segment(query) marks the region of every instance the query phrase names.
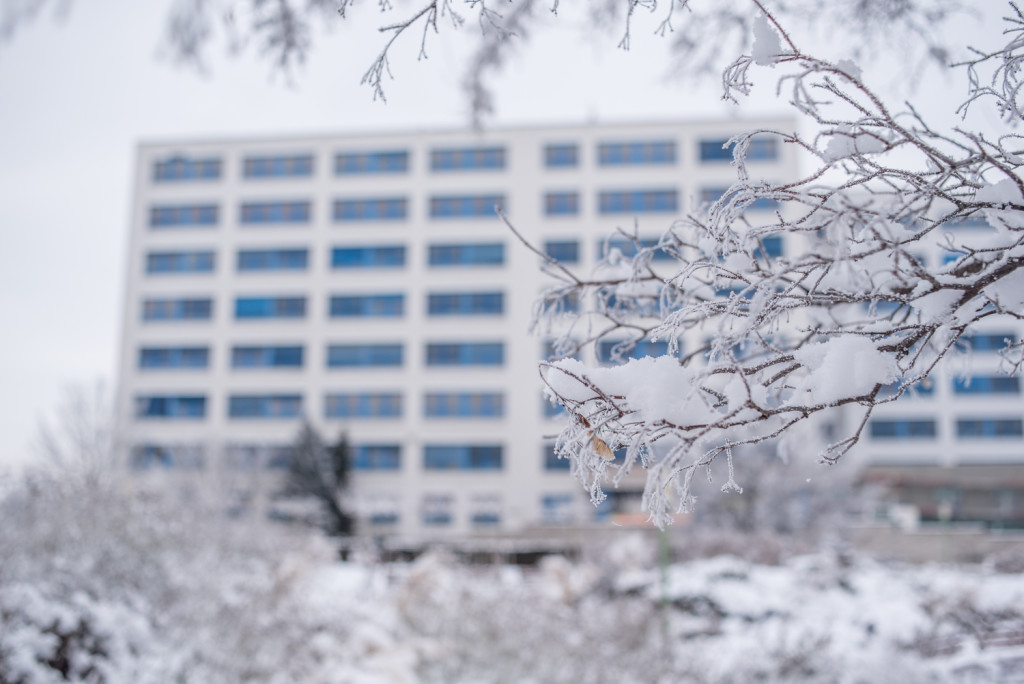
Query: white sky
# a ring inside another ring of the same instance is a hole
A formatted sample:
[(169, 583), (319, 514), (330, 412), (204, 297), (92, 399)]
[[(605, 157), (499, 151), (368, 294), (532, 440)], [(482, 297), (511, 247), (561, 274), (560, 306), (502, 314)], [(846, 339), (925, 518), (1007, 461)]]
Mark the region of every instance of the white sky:
[[(45, 15), (0, 48), (0, 454), (0, 466), (32, 459), (38, 420), (52, 412), (67, 385), (104, 381), (113, 392), (122, 312), (122, 291), (134, 148), (139, 140), (467, 126), (467, 106), (459, 88), (465, 50), (435, 39), (427, 61), (416, 61), (414, 47), (395, 56), (388, 103), (372, 102), (370, 91), (358, 82), (381, 44), (373, 14), (365, 10), (357, 25), (341, 25), (318, 40), (312, 57), (290, 86), (251, 50), (241, 59), (225, 60), (223, 45), (213, 45), (211, 74), (203, 76), (161, 60), (159, 46), (169, 0), (72, 0), (70, 16), (58, 23)], [(618, 36), (588, 36), (565, 17), (550, 30), (538, 34), (500, 76), (496, 115), (491, 124), (645, 120), (781, 113), (785, 109), (768, 97), (772, 89), (766, 80), (763, 96), (743, 110), (718, 102), (718, 87), (666, 82), (666, 42), (649, 35), (654, 26), (638, 25), (629, 53), (614, 49)], [(932, 77), (914, 95), (915, 102), (962, 90), (962, 81)], [(990, 31), (1004, 4), (996, 0), (977, 0), (993, 11), (983, 24), (956, 27), (972, 41)], [(890, 63), (874, 71), (888, 79), (894, 71)]]

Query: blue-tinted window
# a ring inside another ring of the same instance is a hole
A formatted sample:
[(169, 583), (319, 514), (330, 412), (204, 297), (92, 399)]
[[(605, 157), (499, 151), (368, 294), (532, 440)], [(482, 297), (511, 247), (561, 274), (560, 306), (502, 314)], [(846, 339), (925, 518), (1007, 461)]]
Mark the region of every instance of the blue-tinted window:
[(424, 468), (428, 470), (502, 470), (503, 452), (503, 447), (499, 445), (425, 445), (424, 450)]
[(543, 416), (550, 418), (564, 415), (568, 412), (560, 402), (553, 402), (546, 397), (542, 397)]
[(235, 301), (235, 315), (237, 319), (271, 318), (304, 318), (306, 314), (306, 297), (238, 297)]
[(139, 367), (143, 369), (206, 369), (209, 364), (209, 347), (144, 347), (140, 349), (139, 362)]
[(254, 156), (245, 158), (243, 164), (243, 177), (248, 178), (293, 177), (307, 177), (313, 174), (313, 155), (306, 155), (274, 156)]
[(151, 274), (174, 273), (197, 273), (210, 272), (214, 271), (215, 259), (214, 252), (210, 250), (201, 250), (197, 251), (163, 252), (154, 252), (146, 255), (146, 273)]
[[(906, 387), (900, 399), (905, 399), (915, 397), (931, 397), (934, 393), (935, 383), (928, 379), (918, 382)], [(897, 381), (884, 386), (881, 390), (879, 396), (883, 398), (894, 396), (901, 385), (901, 381)]]
[(598, 163), (602, 166), (633, 165), (661, 165), (674, 164), (676, 160), (676, 146), (674, 141), (651, 141), (647, 142), (623, 142), (603, 143), (598, 146)]
[(498, 365), (504, 364), (504, 347), (501, 342), (495, 343), (432, 343), (427, 345), (427, 366)]
[(209, 320), (212, 315), (212, 300), (208, 298), (185, 298), (181, 299), (148, 299), (143, 302), (142, 318), (146, 321), (188, 320)]
[(554, 192), (545, 194), (545, 215), (552, 216), (577, 215), (579, 212), (579, 194), (576, 192)]
[(567, 524), (572, 522), (574, 518), (574, 498), (572, 494), (566, 493), (560, 493), (558, 494), (545, 494), (541, 496), (542, 510), (542, 517), (544, 522), (550, 524)]
[(325, 418), (396, 418), (401, 417), (403, 408), (402, 395), (398, 393), (383, 393), (361, 392), (359, 393), (334, 393), (326, 395), (325, 412)]
[(936, 422), (931, 419), (871, 419), (870, 424), (870, 434), (872, 438), (885, 439), (933, 439), (936, 435)]
[(302, 368), (304, 359), (304, 349), (301, 345), (279, 346), (265, 346), (236, 346), (232, 348), (231, 364), (233, 368)]
[(404, 312), (404, 294), (377, 294), (370, 295), (334, 296), (330, 297), (329, 316), (334, 317), (401, 317)]
[(760, 240), (760, 245), (755, 251), (755, 256), (760, 257), (764, 255), (773, 258), (781, 257), (784, 252), (784, 246), (782, 237), (777, 235), (764, 236)]
[(308, 266), (308, 249), (292, 248), (290, 249), (255, 249), (239, 250), (237, 257), (237, 271), (266, 271), (289, 270), (305, 270)]
[(198, 395), (152, 395), (137, 397), (135, 403), (135, 415), (139, 418), (197, 419), (205, 418), (206, 408), (206, 396)]
[(550, 168), (573, 167), (578, 166), (578, 145), (574, 144), (550, 144), (545, 146), (544, 154), (545, 166)]
[(421, 520), (424, 525), (433, 526), (441, 526), (451, 524), (453, 516), (452, 517), (453, 496), (445, 494), (429, 494), (424, 497), (421, 512)]
[(428, 295), (428, 314), (432, 316), (439, 315), (498, 315), (503, 313), (503, 292), (470, 292), (468, 293), (432, 293)]
[(461, 392), (463, 393), (428, 393), (425, 398), (424, 413), (426, 417), (499, 417), (504, 415), (504, 395), (498, 392), (480, 393)]
[(632, 191), (602, 191), (599, 195), (599, 214), (626, 214), (652, 212), (673, 212), (678, 210), (678, 194), (676, 190), (636, 190)]
[(500, 243), (455, 243), (453, 244), (433, 244), (429, 246), (428, 262), (430, 266), (466, 266), (489, 265), (500, 265), (504, 263), (504, 245)]
[(309, 201), (279, 201), (275, 202), (244, 202), (241, 207), (241, 223), (246, 224), (302, 223), (309, 223), (311, 215), (311, 205)]
[(579, 243), (575, 240), (566, 240), (564, 241), (549, 241), (545, 242), (545, 253), (549, 256), (561, 263), (565, 264), (578, 263), (579, 259)]
[(221, 177), (221, 160), (217, 158), (192, 158), (177, 157), (155, 162), (153, 169), (153, 182), (205, 180), (215, 180)]
[(364, 247), (341, 247), (332, 249), (331, 262), (332, 267), (341, 269), (354, 268), (397, 268), (405, 265), (406, 250), (404, 246), (366, 246)]
[(483, 218), (497, 218), (496, 208), (502, 208), (505, 202), (504, 195), (440, 196), (430, 197), (430, 217), (435, 218), (466, 218), (470, 217)]
[(1019, 438), (1024, 436), (1024, 422), (1020, 419), (996, 419), (988, 418), (984, 419), (957, 419), (957, 437), (966, 439), (977, 438)]
[(407, 172), (409, 164), (409, 155), (407, 151), (379, 151), (375, 152), (341, 153), (335, 156), (335, 175), (364, 174), (379, 174), (402, 173)]
[(336, 222), (401, 220), (407, 217), (407, 199), (402, 197), (396, 198), (372, 198), (335, 200), (333, 207), (333, 217)]
[(229, 418), (265, 418), (284, 419), (300, 417), (302, 410), (302, 396), (295, 394), (273, 394), (269, 395), (233, 395), (229, 397), (228, 408)]
[(964, 335), (960, 337), (959, 342), (966, 346), (970, 350), (976, 352), (996, 352), (1005, 348), (1010, 344), (1016, 344), (1018, 341), (1018, 336), (1012, 332), (996, 332), (994, 333), (977, 333)]
[(212, 226), (218, 224), (219, 208), (214, 204), (203, 204), (199, 205), (166, 205), (154, 206), (150, 208), (149, 225), (155, 228), (184, 227), (197, 226)]
[(571, 469), (571, 460), (568, 458), (560, 458), (557, 453), (553, 443), (542, 445), (542, 456), (544, 469), (551, 471), (567, 471)]
[(635, 257), (639, 249), (653, 249), (650, 257), (651, 261), (672, 261), (676, 258), (670, 253), (662, 249), (655, 249), (660, 243), (659, 238), (641, 238), (637, 241), (621, 237), (615, 237), (609, 240), (598, 242), (597, 258), (602, 260), (611, 249), (617, 249), (623, 256), (631, 258)]
[(485, 170), (504, 169), (506, 162), (506, 152), (504, 147), (472, 147), (468, 148), (446, 148), (432, 150), (430, 161), (432, 171), (464, 170)]
[(401, 344), (344, 344), (328, 346), (327, 366), (332, 368), (351, 367), (394, 367), (401, 366), (403, 362), (403, 348)]
[[(700, 203), (705, 205), (713, 203), (717, 201), (728, 193), (729, 187), (719, 187), (703, 187), (700, 192)], [(765, 211), (776, 210), (779, 206), (779, 201), (769, 198), (760, 197), (755, 199), (745, 208), (750, 210)]]
[[(654, 341), (643, 339), (638, 341), (632, 349), (627, 351), (623, 348), (627, 345), (623, 341), (609, 340), (602, 340), (598, 343), (597, 350), (598, 360), (602, 363), (621, 363), (631, 359), (638, 359), (646, 356), (653, 357), (668, 355), (668, 344), (664, 341)], [(622, 351), (617, 358), (615, 354), (615, 350), (618, 345)]]
[[(717, 139), (713, 140), (701, 140), (699, 153), (701, 162), (733, 161), (733, 145), (728, 145), (728, 139)], [(747, 150), (746, 160), (751, 161), (773, 161), (778, 159), (778, 141), (773, 138), (753, 138)]]
[(974, 376), (967, 378), (955, 378), (953, 382), (953, 389), (955, 394), (1020, 394), (1020, 378), (1013, 376), (999, 375), (995, 376)]
[(135, 470), (145, 470), (157, 468), (174, 469), (201, 469), (204, 465), (204, 456), (202, 446), (178, 445), (139, 444), (132, 448), (130, 458), (130, 467)]
[(364, 444), (353, 447), (353, 467), (358, 470), (397, 470), (401, 468), (401, 446), (396, 444)]

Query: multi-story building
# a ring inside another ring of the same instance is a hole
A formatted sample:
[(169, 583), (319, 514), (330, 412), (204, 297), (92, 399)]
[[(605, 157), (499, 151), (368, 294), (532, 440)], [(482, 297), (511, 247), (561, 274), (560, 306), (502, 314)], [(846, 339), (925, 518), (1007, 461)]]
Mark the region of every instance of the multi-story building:
[[(281, 464), (304, 419), (329, 440), (344, 431), (354, 447), (355, 486), (364, 528), (381, 532), (470, 532), (473, 528), (515, 530), (538, 524), (583, 521), (600, 514), (551, 449), (560, 421), (543, 398), (537, 367), (545, 342), (527, 333), (534, 299), (545, 283), (537, 257), (519, 242), (494, 211), (499, 205), (524, 238), (573, 268), (590, 271), (611, 231), (621, 225), (656, 240), (676, 216), (727, 188), (736, 179), (724, 141), (751, 126), (745, 121), (646, 124), (225, 140), (144, 144), (138, 148), (127, 279), (119, 401), (129, 459), (137, 469), (160, 465), (219, 472), (257, 470)], [(797, 161), (792, 150), (768, 140), (751, 148), (751, 170), (772, 181), (795, 177)], [(618, 509), (638, 503), (639, 486), (616, 494)], [(758, 125), (793, 128), (792, 121), (758, 121)]]

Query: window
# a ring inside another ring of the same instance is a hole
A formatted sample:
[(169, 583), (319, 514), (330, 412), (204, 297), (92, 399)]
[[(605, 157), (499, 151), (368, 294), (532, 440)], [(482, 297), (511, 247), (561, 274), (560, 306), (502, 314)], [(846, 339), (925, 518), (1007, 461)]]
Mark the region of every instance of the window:
[(578, 166), (578, 146), (573, 143), (569, 144), (550, 144), (545, 146), (544, 151), (545, 166), (549, 168), (561, 168), (574, 167)]
[(221, 177), (221, 160), (217, 158), (196, 158), (174, 157), (161, 161), (155, 162), (153, 168), (153, 182), (191, 181), (196, 180), (215, 180)]
[(542, 456), (544, 469), (550, 471), (567, 471), (571, 469), (571, 462), (569, 458), (561, 458), (555, 450), (555, 443), (549, 443), (542, 446)]
[(335, 158), (335, 175), (405, 173), (408, 169), (409, 155), (407, 151), (380, 151), (376, 152), (350, 153), (338, 153)]
[(197, 320), (209, 320), (212, 315), (212, 300), (208, 298), (189, 299), (148, 299), (143, 302), (143, 308), (142, 317), (144, 321)]
[(472, 292), (470, 293), (432, 293), (428, 295), (428, 314), (432, 316), (449, 315), (469, 316), (474, 315), (499, 315), (503, 313), (503, 292)]
[(135, 470), (147, 470), (156, 468), (175, 469), (202, 469), (205, 461), (204, 451), (202, 445), (191, 445), (181, 444), (171, 445), (149, 444), (138, 444), (131, 449), (130, 460), (130, 467)]
[(289, 249), (259, 249), (239, 250), (237, 257), (237, 270), (241, 272), (252, 271), (306, 270), (308, 266), (308, 250), (303, 248), (291, 248)]
[(603, 240), (598, 243), (597, 259), (603, 259), (611, 249), (617, 249), (623, 256), (631, 258), (635, 257), (639, 249), (653, 249), (650, 257), (652, 261), (672, 261), (676, 258), (670, 253), (662, 249), (656, 249), (660, 242), (660, 238), (641, 238), (637, 241), (619, 237)]
[(579, 211), (579, 196), (577, 192), (556, 192), (545, 194), (545, 215), (552, 216), (578, 215)]
[(988, 419), (957, 419), (957, 436), (964, 439), (983, 438), (1019, 438), (1024, 436), (1024, 422), (1020, 419)]
[(481, 266), (500, 265), (504, 263), (504, 245), (500, 243), (466, 243), (462, 244), (433, 244), (429, 246), (428, 260), (429, 266)]
[(1020, 378), (1013, 376), (996, 375), (998, 376), (974, 376), (967, 378), (955, 378), (953, 382), (953, 390), (955, 394), (1020, 394)]
[(327, 365), (332, 368), (347, 367), (394, 367), (401, 366), (403, 362), (403, 348), (401, 344), (345, 344), (328, 346), (328, 354)]
[(155, 252), (147, 254), (146, 261), (146, 273), (151, 274), (176, 273), (202, 273), (214, 271), (215, 257), (212, 250), (202, 250), (200, 251), (163, 252)]
[(358, 470), (397, 470), (401, 468), (401, 446), (396, 444), (375, 444), (373, 445), (356, 445), (353, 450), (353, 467)]
[(499, 525), (501, 521), (501, 499), (500, 495), (494, 494), (479, 494), (471, 496), (470, 503), (470, 521), (472, 525), (477, 526), (491, 527)]
[(431, 526), (441, 526), (451, 524), (453, 517), (453, 496), (446, 494), (429, 494), (424, 496), (421, 511), (421, 520), (424, 525)]
[(554, 402), (546, 397), (542, 397), (543, 417), (551, 418), (564, 415), (567, 413), (566, 409), (560, 402), (554, 401)]
[(219, 208), (214, 204), (202, 204), (198, 205), (166, 205), (154, 206), (150, 208), (149, 225), (154, 228), (188, 227), (197, 226), (212, 226), (218, 224)]
[(495, 343), (432, 343), (427, 345), (427, 366), (491, 365), (502, 365), (504, 361), (504, 347), (501, 342)]
[(678, 194), (676, 190), (637, 190), (633, 191), (602, 191), (599, 195), (599, 214), (613, 214), (655, 212), (675, 212), (678, 207)]
[(333, 207), (333, 217), (336, 222), (373, 221), (399, 220), (407, 218), (407, 198), (396, 198), (364, 199), (355, 199), (335, 200)]
[(872, 438), (881, 439), (933, 439), (936, 435), (936, 422), (931, 419), (893, 419), (889, 420), (875, 419), (870, 421), (870, 434)]
[(304, 348), (300, 345), (292, 346), (236, 346), (232, 348), (231, 364), (233, 368), (302, 368), (304, 359)]
[(326, 395), (325, 412), (325, 418), (396, 418), (401, 417), (403, 408), (402, 395), (398, 393), (364, 393), (335, 393)]
[[(707, 187), (700, 190), (700, 204), (707, 205), (716, 202), (729, 193), (729, 187)], [(779, 208), (779, 201), (769, 198), (760, 197), (753, 200), (745, 209), (760, 211), (770, 211)]]
[(978, 333), (965, 335), (961, 336), (959, 341), (965, 345), (972, 351), (977, 352), (997, 352), (1007, 347), (1018, 342), (1018, 336), (1012, 332), (996, 332), (994, 333)]
[(140, 418), (195, 419), (205, 418), (206, 408), (206, 397), (202, 395), (153, 395), (135, 397), (135, 417)]
[(142, 347), (139, 354), (139, 368), (144, 369), (206, 369), (209, 364), (209, 347)]
[(547, 255), (561, 263), (566, 264), (579, 263), (579, 243), (575, 240), (568, 241), (549, 241), (545, 242), (544, 248)]
[(232, 418), (278, 418), (283, 419), (299, 417), (302, 412), (302, 399), (301, 395), (286, 394), (274, 395), (233, 395), (229, 397), (228, 415)]
[(424, 450), (424, 469), (431, 470), (502, 470), (503, 447), (499, 445), (425, 445)]
[(309, 223), (311, 215), (311, 205), (309, 201), (280, 201), (276, 202), (246, 202), (241, 205), (241, 223), (246, 224), (302, 223)]
[(355, 268), (393, 268), (405, 266), (405, 246), (366, 246), (364, 247), (341, 247), (332, 249), (331, 263), (332, 267), (340, 269)]
[[(699, 154), (701, 162), (718, 162), (725, 161), (730, 163), (733, 159), (733, 146), (728, 144), (728, 139), (716, 139), (712, 140), (701, 140), (699, 146)], [(774, 161), (778, 159), (778, 141), (773, 138), (753, 138), (750, 142), (746, 157), (746, 161)]]
[(235, 301), (235, 319), (288, 318), (304, 318), (306, 314), (306, 297), (238, 297)]
[(492, 170), (505, 168), (506, 162), (506, 151), (504, 147), (472, 147), (468, 148), (446, 148), (432, 150), (430, 161), (432, 171), (472, 170)]
[(371, 295), (331, 296), (329, 307), (329, 316), (334, 317), (401, 317), (404, 312), (404, 294), (380, 294)]
[(500, 209), (505, 203), (504, 195), (443, 196), (435, 196), (430, 198), (430, 218), (465, 218), (469, 217), (482, 218), (497, 218), (496, 208)]
[(668, 343), (664, 341), (653, 341), (641, 338), (630, 351), (625, 349), (628, 345), (627, 341), (602, 340), (598, 343), (597, 354), (599, 362), (615, 364), (622, 363), (631, 359), (638, 359), (646, 356), (655, 357), (668, 355)]
[(261, 156), (245, 157), (243, 164), (243, 177), (248, 178), (295, 177), (307, 177), (313, 174), (313, 155), (306, 154), (304, 155), (280, 156)]
[(240, 444), (236, 443), (229, 443), (225, 448), (225, 456), (229, 467), (238, 470), (250, 470), (255, 468), (278, 469), (287, 469), (290, 465), (293, 446), (289, 444), (259, 443)]
[(598, 146), (598, 163), (602, 166), (637, 165), (660, 164), (665, 165), (676, 164), (676, 146), (674, 141), (652, 141), (650, 142), (625, 142), (603, 143)]
[[(926, 379), (907, 386), (906, 386), (901, 396), (901, 400), (916, 397), (931, 397), (934, 393), (935, 383), (930, 379)], [(880, 398), (894, 397), (901, 385), (901, 381), (896, 381), (884, 386), (883, 386), (879, 394)]]
[(572, 523), (575, 517), (574, 512), (574, 498), (572, 494), (568, 493), (559, 493), (555, 494), (546, 494), (541, 496), (543, 522), (550, 524), (567, 524)]
[(426, 417), (500, 417), (504, 415), (504, 397), (502, 393), (493, 392), (491, 393), (428, 393), (425, 398), (424, 412)]

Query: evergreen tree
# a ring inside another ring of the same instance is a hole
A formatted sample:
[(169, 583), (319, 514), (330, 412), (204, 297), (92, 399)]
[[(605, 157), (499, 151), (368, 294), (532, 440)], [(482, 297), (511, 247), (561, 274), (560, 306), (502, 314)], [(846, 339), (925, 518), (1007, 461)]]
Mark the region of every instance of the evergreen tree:
[(343, 501), (349, 482), (350, 450), (346, 436), (342, 435), (334, 446), (328, 447), (314, 428), (306, 422), (301, 429), (293, 447), (289, 467), (288, 481), (285, 486), (285, 493), (291, 496), (308, 497), (316, 500), (321, 513), (320, 520), (325, 532), (332, 536), (345, 536), (353, 533), (353, 517), (346, 511)]

